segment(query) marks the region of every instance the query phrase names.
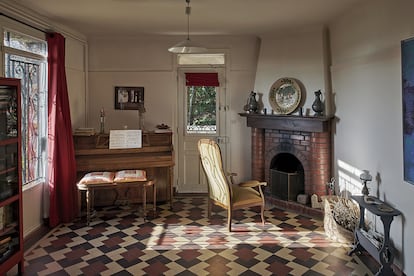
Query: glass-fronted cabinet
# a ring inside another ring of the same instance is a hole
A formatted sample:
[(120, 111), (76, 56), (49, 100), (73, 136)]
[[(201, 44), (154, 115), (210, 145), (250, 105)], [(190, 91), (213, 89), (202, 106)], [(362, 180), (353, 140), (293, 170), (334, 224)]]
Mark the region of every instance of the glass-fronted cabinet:
[(24, 269), (23, 258), (22, 196), (21, 173), (21, 165), (20, 106), (20, 79), (0, 78), (0, 275), (5, 275), (5, 273), (18, 264), (19, 274), (22, 274)]

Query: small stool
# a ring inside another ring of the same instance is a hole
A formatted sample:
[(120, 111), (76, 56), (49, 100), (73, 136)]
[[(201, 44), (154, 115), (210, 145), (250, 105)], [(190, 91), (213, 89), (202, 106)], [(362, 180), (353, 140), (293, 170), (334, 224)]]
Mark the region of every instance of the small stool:
[[(135, 187), (138, 185), (142, 185), (142, 192), (143, 214), (144, 220), (148, 219), (147, 218), (146, 202), (147, 188), (152, 187), (153, 189), (153, 214), (155, 217), (156, 211), (156, 189), (155, 180), (146, 180), (144, 181), (124, 182), (116, 183), (118, 182), (108, 183), (78, 183), (77, 186), (79, 193), (82, 191), (86, 191), (86, 222), (88, 226), (90, 224), (91, 216), (91, 212), (94, 208), (94, 193), (95, 189), (115, 189), (118, 187)], [(81, 198), (79, 194), (79, 199)], [(79, 204), (80, 209), (81, 204)]]

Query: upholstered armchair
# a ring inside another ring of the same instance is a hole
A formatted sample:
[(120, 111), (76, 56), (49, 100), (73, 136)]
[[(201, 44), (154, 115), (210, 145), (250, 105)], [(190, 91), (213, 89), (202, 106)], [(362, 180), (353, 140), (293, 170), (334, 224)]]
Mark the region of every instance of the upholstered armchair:
[(267, 182), (261, 182), (254, 180), (238, 184), (232, 183), (234, 174), (226, 174), (223, 169), (220, 149), (216, 142), (210, 139), (200, 139), (198, 143), (198, 147), (203, 168), (206, 174), (208, 182), (208, 192), (209, 196), (208, 205), (208, 218), (211, 214), (212, 204), (217, 205), (227, 210), (228, 214), (227, 223), (228, 221), (228, 229), (231, 233), (231, 226), (233, 210), (240, 209), (246, 209), (250, 207), (257, 206), (261, 206), (261, 214), (262, 226), (265, 222), (264, 215), (264, 208), (265, 202), (262, 190), (262, 186), (266, 186)]

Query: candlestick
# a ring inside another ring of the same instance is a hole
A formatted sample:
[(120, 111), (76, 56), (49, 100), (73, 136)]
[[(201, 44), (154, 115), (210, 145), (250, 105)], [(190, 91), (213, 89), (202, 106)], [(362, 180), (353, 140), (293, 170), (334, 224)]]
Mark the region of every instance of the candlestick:
[(103, 133), (101, 134), (105, 133), (105, 112), (103, 107), (100, 112), (100, 133)]

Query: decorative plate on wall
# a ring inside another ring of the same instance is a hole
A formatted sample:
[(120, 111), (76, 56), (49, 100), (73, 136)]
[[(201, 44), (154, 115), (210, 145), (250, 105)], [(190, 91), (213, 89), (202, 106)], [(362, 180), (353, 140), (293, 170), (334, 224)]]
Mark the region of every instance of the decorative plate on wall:
[(289, 114), (295, 111), (299, 105), (301, 100), (301, 91), (300, 87), (298, 83), (295, 79), (289, 78), (281, 78), (274, 83), (271, 87), (269, 94), (269, 101), (271, 106), (275, 113), (282, 114)]

